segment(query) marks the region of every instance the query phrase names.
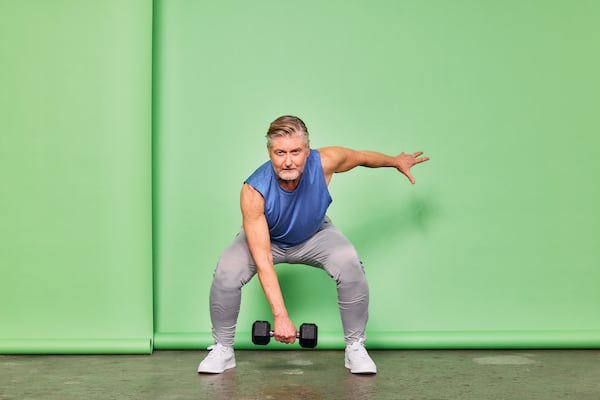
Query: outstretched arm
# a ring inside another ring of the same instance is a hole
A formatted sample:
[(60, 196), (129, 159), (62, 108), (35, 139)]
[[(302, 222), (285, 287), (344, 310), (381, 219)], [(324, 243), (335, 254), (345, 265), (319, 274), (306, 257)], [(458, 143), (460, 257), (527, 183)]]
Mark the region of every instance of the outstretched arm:
[(240, 197), (240, 202), (243, 220), (243, 228), (246, 235), (249, 248), (256, 264), (257, 272), (261, 286), (273, 313), (274, 323), (274, 339), (284, 343), (294, 343), (296, 336), (296, 329), (288, 315), (274, 266), (270, 245), (270, 237), (264, 210), (264, 200), (261, 194), (249, 185), (244, 183)]
[(413, 185), (415, 181), (410, 172), (410, 168), (415, 165), (429, 160), (429, 157), (421, 157), (424, 152), (418, 152), (411, 154), (407, 154), (403, 152), (396, 156), (390, 156), (376, 151), (358, 150), (335, 146), (320, 148), (321, 159), (326, 180), (328, 184), (334, 173), (346, 172), (358, 166), (362, 166), (371, 168), (390, 167), (396, 168), (400, 172), (406, 176)]

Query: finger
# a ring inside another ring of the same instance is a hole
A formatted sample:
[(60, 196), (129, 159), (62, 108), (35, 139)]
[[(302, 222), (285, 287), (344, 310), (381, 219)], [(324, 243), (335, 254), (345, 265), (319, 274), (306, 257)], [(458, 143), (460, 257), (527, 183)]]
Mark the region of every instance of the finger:
[(431, 158), (427, 157), (422, 157), (424, 158), (416, 159), (414, 161), (415, 165), (416, 164), (424, 162), (429, 160)]
[(411, 155), (415, 158), (416, 158), (422, 155), (424, 153), (421, 151), (419, 151), (414, 153)]

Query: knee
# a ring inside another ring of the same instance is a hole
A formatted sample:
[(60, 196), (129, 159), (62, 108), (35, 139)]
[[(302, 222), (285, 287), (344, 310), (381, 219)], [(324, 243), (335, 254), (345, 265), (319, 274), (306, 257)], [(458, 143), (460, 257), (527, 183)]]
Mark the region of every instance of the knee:
[(223, 289), (239, 289), (243, 286), (253, 277), (256, 272), (255, 266), (251, 264), (251, 259), (248, 258), (243, 251), (236, 250), (233, 246), (224, 251), (217, 264), (213, 277), (213, 285)]
[(342, 284), (361, 283), (366, 282), (366, 279), (363, 265), (358, 256), (353, 246), (344, 246), (335, 250), (331, 255), (329, 259), (330, 263), (329, 271), (331, 277), (335, 280), (338, 285)]
[(247, 264), (240, 264), (222, 263), (220, 260), (215, 270), (213, 278), (213, 285), (223, 289), (240, 289), (251, 279), (254, 274), (252, 267)]

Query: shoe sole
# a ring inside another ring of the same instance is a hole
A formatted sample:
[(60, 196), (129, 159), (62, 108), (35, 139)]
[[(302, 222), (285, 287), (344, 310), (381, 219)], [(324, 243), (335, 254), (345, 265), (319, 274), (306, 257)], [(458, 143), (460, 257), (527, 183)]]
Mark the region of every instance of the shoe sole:
[(351, 373), (361, 375), (374, 375), (378, 372), (371, 370), (362, 370), (364, 371), (356, 370), (352, 370), (350, 367), (346, 366), (347, 369), (349, 369)]
[(229, 369), (235, 368), (236, 366), (235, 360), (233, 360), (233, 361), (225, 365), (223, 369), (221, 370), (202, 370), (198, 369), (198, 373), (201, 374), (219, 374)]
[(345, 361), (345, 368), (349, 369), (351, 373), (355, 374), (366, 375), (374, 375), (377, 373), (376, 369), (374, 370), (353, 370), (347, 361), (346, 363)]

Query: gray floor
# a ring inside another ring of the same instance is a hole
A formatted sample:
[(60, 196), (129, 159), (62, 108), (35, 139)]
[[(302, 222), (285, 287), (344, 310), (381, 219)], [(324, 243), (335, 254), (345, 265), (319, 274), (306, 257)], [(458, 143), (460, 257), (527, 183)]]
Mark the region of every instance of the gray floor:
[(343, 366), (343, 351), (236, 351), (237, 368), (220, 375), (199, 375), (195, 372), (198, 363), (206, 352), (178, 351), (157, 351), (152, 355), (100, 355), (94, 356), (0, 355), (0, 399), (65, 399), (212, 399), (216, 400), (251, 399), (271, 400), (290, 399), (508, 399), (559, 399), (600, 400), (600, 350), (460, 351), (370, 351), (379, 371), (376, 376), (358, 376), (350, 374)]

